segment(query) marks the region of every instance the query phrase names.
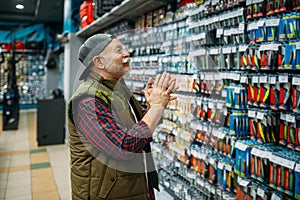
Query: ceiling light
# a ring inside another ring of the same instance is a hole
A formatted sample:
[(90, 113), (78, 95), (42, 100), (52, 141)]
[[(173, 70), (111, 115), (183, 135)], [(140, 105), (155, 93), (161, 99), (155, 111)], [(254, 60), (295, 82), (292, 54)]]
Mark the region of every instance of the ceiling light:
[(18, 9), (24, 9), (24, 5), (20, 4), (17, 4), (16, 7)]

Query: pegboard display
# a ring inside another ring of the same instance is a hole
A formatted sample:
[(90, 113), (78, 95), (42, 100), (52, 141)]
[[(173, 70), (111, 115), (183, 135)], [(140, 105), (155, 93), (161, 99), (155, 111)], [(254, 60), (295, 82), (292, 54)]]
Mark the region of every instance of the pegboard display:
[(126, 81), (140, 102), (146, 102), (142, 92), (148, 78), (164, 71), (170, 72), (178, 81), (179, 89), (176, 93), (178, 100), (170, 102), (164, 114), (163, 123), (155, 130), (152, 148), (160, 173), (160, 183), (180, 199), (262, 199), (266, 200), (281, 199), (300, 199), (300, 75), (300, 22), (299, 1), (265, 0), (208, 0), (187, 4), (173, 12), (166, 7), (165, 18), (156, 27), (147, 28), (144, 22), (148, 15), (144, 15), (137, 20), (136, 31), (118, 36), (131, 53), (131, 71), (126, 77)]

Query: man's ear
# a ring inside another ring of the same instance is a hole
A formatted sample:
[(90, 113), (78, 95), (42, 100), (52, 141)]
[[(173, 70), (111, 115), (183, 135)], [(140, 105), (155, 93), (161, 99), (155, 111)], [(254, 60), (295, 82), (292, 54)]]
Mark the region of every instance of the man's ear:
[(101, 64), (101, 60), (99, 56), (94, 56), (93, 58), (93, 62), (95, 66), (99, 66), (97, 65)]
[(96, 67), (102, 69), (104, 68), (103, 60), (102, 57), (98, 56), (94, 56), (93, 58), (93, 62)]

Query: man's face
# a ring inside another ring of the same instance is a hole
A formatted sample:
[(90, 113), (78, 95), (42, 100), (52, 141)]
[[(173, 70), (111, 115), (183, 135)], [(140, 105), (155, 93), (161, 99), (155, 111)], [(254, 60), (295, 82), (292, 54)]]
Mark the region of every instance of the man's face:
[(123, 46), (121, 42), (117, 39), (113, 39), (109, 45), (105, 48), (101, 54), (101, 56), (105, 59), (102, 59), (103, 64), (105, 67), (105, 71), (115, 78), (120, 78), (124, 75), (130, 70), (129, 62), (123, 63), (123, 59), (129, 57), (129, 53), (123, 49)]

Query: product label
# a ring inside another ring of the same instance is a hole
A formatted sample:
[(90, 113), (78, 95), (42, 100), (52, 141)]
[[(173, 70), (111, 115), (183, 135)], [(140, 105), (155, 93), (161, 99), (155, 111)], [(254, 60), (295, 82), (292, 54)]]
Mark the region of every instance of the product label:
[(262, 83), (267, 83), (267, 76), (260, 76), (259, 78), (259, 82)]
[(300, 42), (297, 42), (296, 45), (296, 49), (299, 50), (300, 48)]
[(264, 116), (264, 113), (262, 112), (257, 112), (257, 119), (263, 120)]
[(285, 114), (281, 112), (280, 115), (280, 119), (284, 121), (286, 121), (287, 114)]
[(253, 76), (252, 79), (252, 83), (258, 83), (259, 79), (258, 76)]
[(273, 193), (271, 197), (271, 200), (282, 200), (281, 196), (280, 198), (276, 193)]
[(282, 83), (288, 83), (288, 75), (279, 75), (279, 82)]
[(261, 196), (259, 197), (264, 197), (265, 195), (265, 194), (264, 190), (258, 187), (257, 190), (257, 195)]
[(295, 123), (295, 116), (290, 114), (287, 114), (286, 117), (286, 121), (288, 122)]
[(252, 110), (248, 110), (248, 117), (252, 118), (256, 118), (256, 111)]
[(295, 170), (296, 172), (300, 172), (300, 164), (296, 164)]
[(231, 165), (227, 164), (225, 164), (225, 167), (226, 171), (234, 171), (232, 169), (233, 167)]
[(239, 45), (239, 52), (245, 52), (247, 50), (248, 46), (249, 45)]
[(300, 77), (293, 77), (292, 81), (292, 85), (300, 86)]
[(270, 83), (272, 84), (276, 84), (276, 77), (272, 76), (271, 78), (270, 76)]
[(246, 150), (248, 146), (245, 144), (239, 141), (237, 141), (235, 147), (236, 148), (241, 149), (239, 150), (245, 151)]
[(240, 82), (243, 83), (247, 83), (247, 76), (241, 76), (241, 78)]
[(241, 178), (238, 182), (239, 185), (245, 187), (250, 183), (249, 181), (242, 179)]
[(280, 20), (281, 19), (269, 19), (267, 20), (266, 21), (266, 25), (267, 27), (274, 26), (275, 27), (279, 26)]
[(218, 168), (222, 170), (224, 166), (224, 163), (219, 162), (218, 164)]

